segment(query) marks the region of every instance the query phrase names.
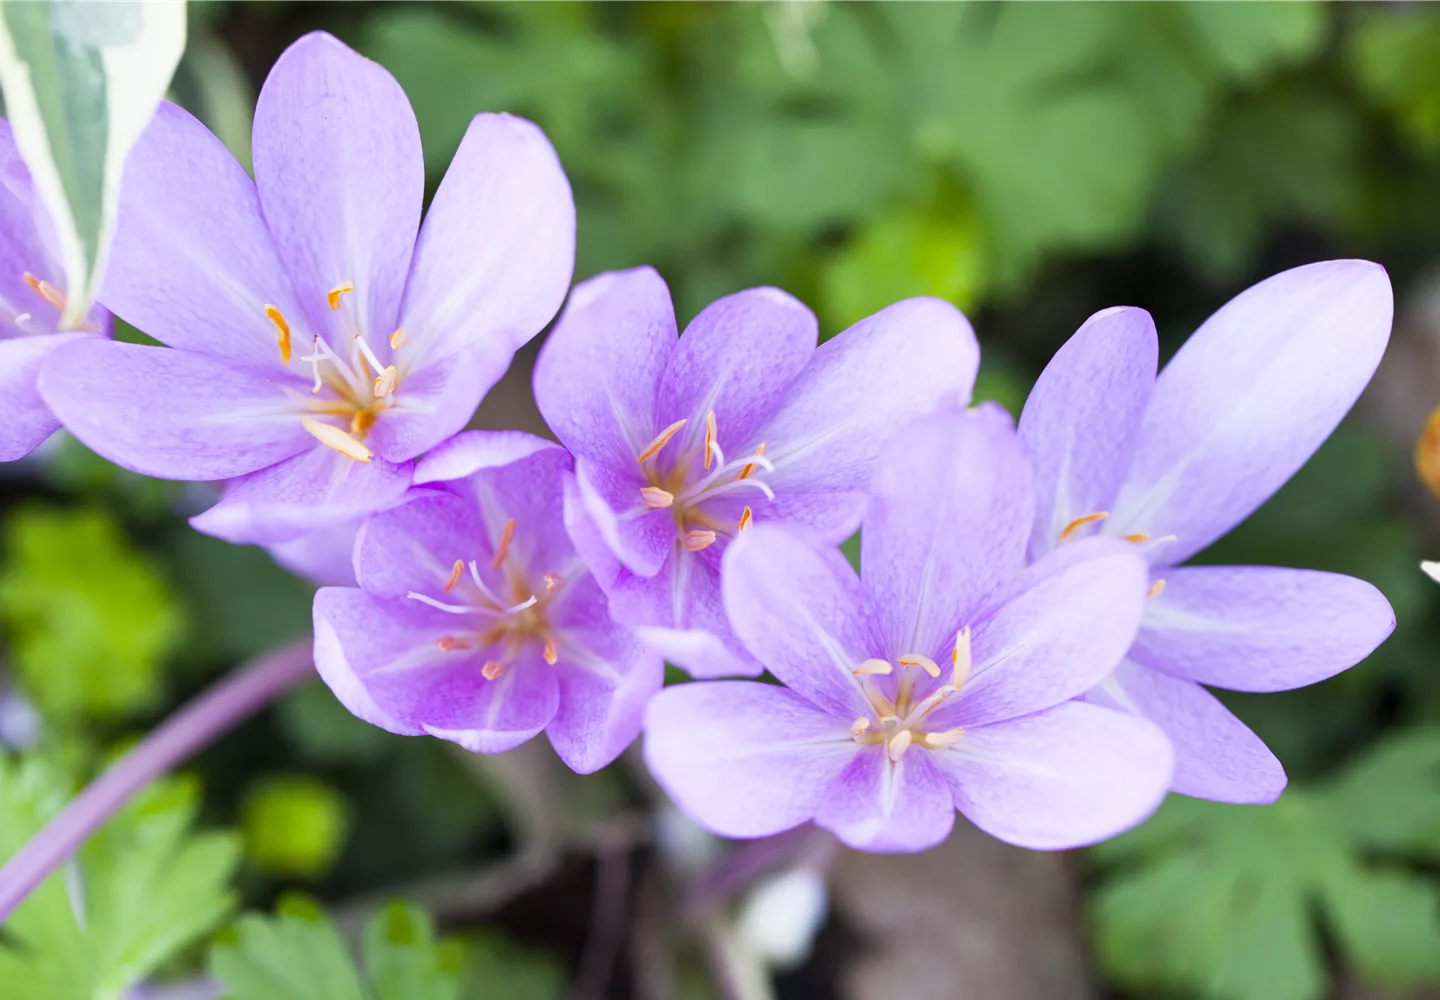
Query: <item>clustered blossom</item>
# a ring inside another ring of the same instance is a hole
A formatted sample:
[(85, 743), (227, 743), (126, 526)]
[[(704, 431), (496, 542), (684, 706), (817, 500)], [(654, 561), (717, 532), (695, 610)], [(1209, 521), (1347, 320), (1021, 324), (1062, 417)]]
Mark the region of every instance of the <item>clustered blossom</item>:
[[(1286, 781), (1278, 760), (1201, 685), (1270, 692), (1316, 682), (1358, 662), (1391, 632), (1394, 613), (1369, 583), (1332, 574), (1266, 567), (1180, 566), (1258, 508), (1329, 435), (1368, 381), (1388, 340), (1392, 292), (1382, 268), (1341, 260), (1286, 271), (1244, 292), (1208, 320), (1158, 376), (1156, 333), (1147, 313), (1123, 307), (1094, 315), (1045, 368), (1018, 421), (993, 404), (969, 408), (980, 352), (965, 316), (935, 298), (898, 301), (821, 344), (814, 314), (780, 289), (751, 288), (713, 302), (680, 333), (667, 285), (652, 268), (602, 274), (574, 287), (533, 375), (536, 402), (559, 444), (518, 432), (464, 431), (483, 395), (563, 304), (574, 266), (575, 214), (569, 186), (552, 146), (536, 125), (502, 114), (476, 115), (421, 224), (424, 173), (415, 116), (394, 78), (326, 34), (296, 41), (267, 77), (254, 118), (255, 179), (186, 111), (163, 104), (127, 162), (112, 260), (85, 329), (56, 331), (62, 298), (48, 226), (7, 129), (0, 130), (0, 459), (21, 458), (61, 424), (110, 461), (152, 476), (224, 483), (221, 500), (191, 523), (228, 541), (264, 544), (280, 561), (317, 581), (314, 657), (319, 674), (354, 715), (397, 734), (441, 737), (480, 754), (506, 751), (544, 732), (560, 757), (580, 773), (608, 765), (644, 731), (644, 761), (678, 807), (718, 834), (758, 838), (811, 821), (859, 850), (920, 851), (945, 839), (958, 813), (998, 838), (1038, 850), (1093, 844), (1144, 820), (1168, 791), (1237, 802), (1273, 801)], [(166, 346), (109, 342), (109, 309)], [(858, 574), (836, 547), (863, 526)], [(662, 690), (666, 659), (698, 679)]]

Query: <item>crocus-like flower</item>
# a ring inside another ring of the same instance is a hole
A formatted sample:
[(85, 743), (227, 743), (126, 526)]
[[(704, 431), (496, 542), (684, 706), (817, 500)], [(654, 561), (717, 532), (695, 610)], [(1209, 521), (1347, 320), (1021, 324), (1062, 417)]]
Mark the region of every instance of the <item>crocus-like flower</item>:
[(520, 432), (465, 432), (429, 453), (416, 467), (417, 486), (405, 503), (371, 516), (362, 527), (355, 549), (355, 573), (361, 588), (323, 588), (317, 593), (314, 608), (317, 669), (342, 702), (358, 717), (398, 734), (439, 736), (477, 752), (501, 752), (523, 743), (544, 729), (559, 755), (575, 770), (589, 773), (614, 759), (639, 733), (643, 704), (663, 682), (662, 660), (609, 618), (605, 595), (583, 565), (564, 529), (564, 478), (570, 476), (571, 458), (561, 447)]
[(50, 220), (33, 188), (31, 176), (19, 153), (8, 122), (0, 118), (0, 462), (23, 458), (61, 426), (40, 396), (36, 384), (41, 365), (57, 348), (71, 341), (99, 334), (109, 335), (110, 314), (99, 306), (92, 307), (79, 330), (61, 330), (60, 321), (66, 302), (63, 290), (63, 267), (53, 245)]
[(297, 40), (276, 62), (259, 96), (254, 126), (255, 183), (216, 138), (178, 106), (163, 105), (128, 160), (118, 230), (100, 300), (169, 348), (85, 341), (58, 350), (41, 375), (41, 394), (75, 436), (112, 461), (145, 474), (184, 480), (236, 479), (219, 504), (194, 519), (197, 528), (230, 540), (274, 544), (397, 501), (409, 484), (413, 458), (462, 428), (519, 346), (545, 326), (563, 299), (573, 266), (574, 213), (570, 189), (551, 145), (535, 125), (506, 115), (479, 114), (470, 125), (420, 227), (424, 174), (418, 128), (405, 94), (388, 72), (321, 32)]
[(641, 268), (598, 276), (578, 286), (541, 352), (534, 378), (536, 400), (551, 429), (577, 458), (571, 522), (577, 543), (610, 595), (612, 611), (672, 661), (699, 677), (760, 673), (760, 666), (743, 655), (728, 626), (720, 597), (720, 561), (727, 543), (752, 524), (776, 521), (835, 545), (854, 532), (863, 508), (863, 490), (884, 442), (899, 424), (940, 407), (967, 403), (978, 364), (978, 348), (967, 321), (953, 306), (936, 299), (911, 299), (888, 307), (818, 348), (815, 316), (793, 297), (769, 287), (727, 296), (701, 311), (679, 339), (668, 287), (653, 270)]
[(974, 412), (934, 415), (904, 429), (878, 464), (862, 536), (860, 579), (834, 549), (818, 549), (780, 527), (762, 525), (746, 533), (725, 553), (724, 603), (742, 642), (786, 687), (741, 680), (682, 684), (662, 691), (647, 709), (645, 756), (651, 770), (679, 806), (716, 833), (739, 837), (767, 836), (812, 819), (858, 849), (916, 851), (939, 843), (950, 831), (957, 808), (979, 827), (1008, 842), (1043, 850), (1096, 842), (1140, 821), (1162, 800), (1171, 775), (1171, 749), (1162, 731), (1144, 719), (1073, 700), (1113, 669), (1133, 639), (1146, 599), (1145, 563), (1131, 546), (1109, 539), (1089, 539), (1022, 569), (1035, 504), (1033, 476), (1006, 413), (988, 405)]
[(1382, 267), (1363, 261), (1332, 261), (1300, 267), (1269, 278), (1242, 293), (1207, 320), (1156, 378), (1157, 334), (1147, 312), (1129, 307), (1094, 315), (1058, 353), (1040, 377), (1024, 408), (1019, 431), (1036, 465), (1040, 497), (1030, 550), (1035, 559), (1090, 533), (1128, 539), (1150, 562), (1152, 582), (1142, 628), (1125, 662), (1089, 696), (1091, 700), (1144, 715), (1164, 727), (1176, 747), (1175, 791), (1227, 802), (1268, 802), (1279, 796), (1287, 780), (1279, 762), (1253, 733), (1200, 685), (1259, 692), (1289, 689), (1328, 678), (1368, 655), (1394, 628), (1393, 610), (1373, 585), (1342, 575), (1299, 569), (1178, 565), (1228, 532), (1290, 478), (1334, 429), (1369, 380), (1386, 346), (1392, 315), (1391, 288)]

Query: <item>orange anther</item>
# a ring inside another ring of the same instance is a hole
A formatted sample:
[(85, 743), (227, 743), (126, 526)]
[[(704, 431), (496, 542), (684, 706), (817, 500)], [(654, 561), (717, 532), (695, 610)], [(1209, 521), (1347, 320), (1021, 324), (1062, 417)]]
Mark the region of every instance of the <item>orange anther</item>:
[(932, 658), (918, 654), (907, 654), (898, 658), (898, 664), (903, 667), (918, 667), (922, 669), (932, 678), (940, 675), (941, 669)]
[(563, 578), (557, 574), (553, 573), (547, 573), (543, 575), (543, 580), (546, 590), (552, 592), (558, 589), (563, 582)]
[(558, 652), (555, 640), (551, 637), (547, 637), (544, 642), (543, 651), (542, 655), (546, 663), (553, 666), (558, 662)]
[(868, 717), (862, 716), (856, 718), (849, 728), (849, 732), (855, 736), (859, 736), (868, 730), (871, 725), (871, 721)]
[(693, 529), (686, 532), (683, 538), (685, 546), (690, 552), (697, 552), (709, 547), (716, 541), (716, 532), (706, 529)]
[(370, 462), (373, 452), (357, 439), (339, 428), (322, 422), (308, 415), (302, 417), (302, 426), (321, 443), (356, 461)]
[(332, 288), (327, 294), (327, 299), (329, 306), (332, 310), (339, 310), (341, 305), (341, 300), (344, 295), (354, 291), (354, 285), (352, 281), (345, 281)]
[(409, 336), (407, 332), (403, 327), (399, 327), (389, 336), (389, 342), (392, 350), (398, 350), (409, 344)]
[(495, 660), (490, 660), (485, 662), (482, 668), (482, 676), (488, 680), (494, 680), (500, 677), (506, 672), (506, 668), (504, 664)]
[(282, 361), (286, 366), (290, 364), (292, 355), (291, 344), (291, 332), (287, 322), (277, 307), (267, 304), (264, 308), (265, 315), (277, 329), (277, 340)]
[[(742, 479), (748, 478), (757, 466), (753, 463), (744, 466), (739, 474), (737, 478)], [(763, 457), (766, 454), (767, 446), (765, 442), (761, 442), (756, 448), (754, 454), (759, 457)]]
[(673, 423), (661, 431), (641, 452), (637, 458), (637, 462), (643, 463), (656, 455), (664, 446), (686, 423), (684, 418)]
[(461, 577), (465, 565), (463, 560), (457, 559), (454, 563), (446, 583), (443, 588), (443, 592), (448, 593), (455, 587)]
[(648, 486), (640, 488), (640, 493), (647, 506), (653, 509), (659, 509), (672, 506), (674, 501), (674, 494), (658, 486)]
[(398, 373), (394, 364), (386, 367), (374, 381), (374, 395), (378, 398), (386, 398), (394, 393), (398, 379)]
[(51, 306), (63, 311), (66, 305), (66, 297), (64, 293), (49, 281), (38, 279), (31, 272), (25, 271), (22, 276), (25, 283), (44, 298)]
[(467, 650), (472, 647), (468, 641), (451, 636), (442, 636), (436, 643), (437, 647), (443, 652), (449, 652), (459, 650)]
[(864, 660), (854, 668), (852, 672), (855, 676), (888, 675), (893, 672), (892, 664), (887, 661), (876, 658)]
[(1108, 512), (1102, 512), (1093, 513), (1074, 519), (1061, 531), (1060, 538), (1061, 543), (1067, 541), (1084, 526), (1093, 523), (1103, 520), (1108, 517)]
[(751, 523), (753, 519), (753, 513), (751, 507), (747, 505), (744, 507), (738, 523), (738, 531), (743, 532)]
[(1138, 532), (1122, 536), (1123, 541), (1139, 544), (1149, 541), (1151, 537), (1148, 533), (1142, 532)]
[(1148, 598), (1153, 599), (1158, 598), (1164, 591), (1166, 584), (1166, 579), (1160, 578), (1154, 581), (1148, 591)]
[(705, 418), (705, 428), (704, 451), (702, 463), (704, 469), (708, 470), (711, 466), (713, 447), (717, 439), (717, 426), (714, 410), (709, 410)]
[(515, 518), (510, 518), (503, 529), (491, 567), (498, 570), (507, 557), (515, 533), (516, 523)]

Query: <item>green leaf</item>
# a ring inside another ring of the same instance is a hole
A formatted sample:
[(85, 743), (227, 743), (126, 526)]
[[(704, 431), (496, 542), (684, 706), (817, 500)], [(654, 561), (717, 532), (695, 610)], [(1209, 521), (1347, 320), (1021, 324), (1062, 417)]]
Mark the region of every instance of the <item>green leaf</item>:
[(1134, 989), (1174, 989), (1220, 1000), (1315, 1000), (1328, 992), (1322, 948), (1315, 933), (1317, 915), (1334, 930), (1346, 961), (1369, 980), (1403, 989), (1440, 977), (1440, 894), (1431, 879), (1395, 862), (1440, 859), (1440, 730), (1423, 728), (1382, 743), (1326, 786), (1290, 790), (1272, 807), (1231, 806), (1172, 796), (1148, 824), (1093, 851), (1112, 868), (1093, 898), (1091, 913), (1100, 963), (1121, 985)]
[(336, 927), (316, 904), (294, 896), (283, 900), (274, 918), (246, 914), (213, 945), (208, 962), (211, 974), (224, 986), (226, 1000), (459, 1000), (464, 950), (455, 943), (436, 943), (428, 914), (408, 904), (392, 903), (373, 913), (363, 933), (366, 974), (359, 972)]
[(498, 933), (484, 933), (469, 939), (470, 957), (463, 995), (466, 1000), (561, 1000), (569, 994), (565, 972), (559, 963), (548, 955), (528, 949), (520, 949)]
[(270, 775), (251, 787), (242, 802), (240, 823), (246, 855), (259, 868), (273, 872), (308, 877), (322, 876), (332, 868), (345, 844), (350, 824), (349, 808), (344, 798), (331, 786), (310, 775)]
[(72, 327), (84, 318), (99, 282), (118, 205), (119, 186), (125, 158), (150, 119), (169, 82), (185, 43), (185, 9), (182, 3), (119, 2), (97, 5), (67, 0), (42, 3), (11, 3), (0, 6), (0, 83), (17, 144), (55, 228), (65, 275), (39, 275), (57, 284), (63, 279), (68, 298), (63, 323)]
[[(198, 785), (183, 779), (167, 779), (146, 790), (85, 843), (75, 861), (43, 883), (6, 921), (6, 943), (0, 946), (0, 997), (43, 997), (47, 1000), (118, 1000), (136, 984), (219, 923), (234, 904), (227, 885), (239, 853), (231, 834), (189, 832), (199, 805)], [(10, 856), (61, 807), (71, 785), (63, 772), (37, 759), (17, 760), (0, 755), (0, 856)]]
[(0, 617), (10, 642), (15, 666), (31, 696), (47, 715), (64, 720), (78, 715), (117, 716), (152, 704), (160, 692), (162, 666), (186, 631), (183, 608), (151, 559), (127, 541), (114, 517), (97, 507), (68, 510), (28, 507), (13, 512), (4, 525), (5, 559), (0, 577)]

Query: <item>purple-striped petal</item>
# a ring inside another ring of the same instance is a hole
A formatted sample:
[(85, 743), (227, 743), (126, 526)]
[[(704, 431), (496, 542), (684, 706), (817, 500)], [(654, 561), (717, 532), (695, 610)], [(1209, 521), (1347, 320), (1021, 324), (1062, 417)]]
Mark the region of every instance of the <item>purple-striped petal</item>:
[[(313, 328), (325, 332), (332, 344), (348, 344), (351, 325), (377, 345), (394, 330), (418, 229), (424, 189), (424, 171), (418, 127), (406, 95), (388, 71), (323, 32), (311, 32), (289, 46), (272, 67), (257, 100), (253, 133), (253, 163), (265, 219)], [(341, 300), (342, 310), (331, 309), (326, 294), (346, 281), (355, 288)]]
[(1144, 560), (1127, 543), (1097, 538), (1071, 542), (1026, 570), (998, 596), (993, 610), (981, 616), (974, 625), (971, 643), (973, 672), (960, 694), (932, 713), (932, 725), (944, 729), (984, 725), (1036, 712), (1081, 695), (1107, 676), (1124, 656), (1134, 638), (1144, 610), (1148, 582)]
[(779, 410), (750, 436), (765, 443), (777, 470), (765, 478), (777, 492), (821, 493), (863, 490), (889, 437), (876, 429), (897, 429), (913, 419), (947, 406), (958, 407), (968, 402), (978, 366), (979, 349), (966, 318), (950, 304), (937, 299), (920, 298), (901, 301), (852, 326), (816, 349), (808, 366), (788, 388)]
[(632, 634), (608, 621), (603, 598), (593, 581), (586, 581), (587, 593), (571, 599), (591, 606), (583, 613), (593, 621), (585, 628), (576, 625), (573, 610), (568, 613), (556, 671), (559, 688), (559, 708), (546, 730), (552, 746), (570, 768), (580, 773), (590, 773), (612, 762), (641, 732), (645, 705), (661, 688), (664, 673), (663, 660), (640, 643)]
[(563, 301), (574, 267), (575, 213), (570, 187), (551, 143), (535, 124), (506, 114), (479, 114), (473, 119), (431, 203), (418, 242), (401, 316), (416, 358), (440, 359), (471, 345), (488, 344), (496, 351), (512, 352), (545, 328)]
[(842, 722), (816, 709), (798, 695), (781, 687), (746, 681), (688, 683), (664, 689), (651, 700), (646, 711), (644, 755), (649, 770), (673, 801), (686, 813), (713, 832), (732, 837), (757, 837), (778, 833), (811, 819), (824, 802), (828, 787), (856, 755), (857, 748)]
[(638, 575), (653, 576), (660, 572), (676, 543), (676, 528), (673, 514), (667, 509), (646, 509), (639, 491), (645, 482), (639, 478), (581, 458), (577, 459), (575, 471), (578, 497), (585, 512), (597, 532), (622, 565)]
[(942, 414), (912, 422), (895, 433), (875, 469), (861, 542), (864, 585), (878, 600), (890, 659), (912, 652), (930, 656), (953, 643), (955, 630), (967, 622), (998, 584), (1021, 570), (1035, 504), (1034, 479), (1028, 462), (1006, 412), (991, 403), (971, 411)]
[(467, 346), (458, 352), (410, 371), (400, 377), (390, 408), (381, 412), (370, 433), (368, 442), (378, 455), (395, 462), (412, 459), (440, 444), (466, 427), (486, 393), (504, 375), (514, 353), (502, 345), (482, 342)]
[(1287, 782), (1283, 766), (1255, 734), (1201, 686), (1127, 661), (1117, 668), (1115, 674), (1086, 696), (1086, 701), (1127, 711), (1148, 719), (1160, 727), (1173, 745), (1175, 764), (1171, 790), (1194, 797), (1243, 804), (1267, 804), (1278, 798)]
[(479, 512), (467, 501), (447, 491), (412, 489), (402, 503), (369, 517), (360, 530), (354, 552), (356, 582), (370, 595), (381, 598), (403, 599), (408, 592), (417, 591), (442, 600), (455, 562), (475, 560), (487, 565), (493, 556), (492, 538), (481, 528)]
[(818, 707), (847, 722), (872, 712), (853, 670), (866, 659), (885, 656), (878, 615), (867, 592), (839, 551), (818, 549), (780, 527), (760, 525), (743, 532), (725, 553), (721, 583), (725, 606), (736, 634), (754, 657), (786, 685)]
[(561, 450), (555, 443), (522, 431), (505, 430), (501, 431), (470, 431), (458, 434), (428, 452), (417, 464), (414, 479), (415, 484), (429, 484), (463, 479), (483, 470), (506, 466), (541, 452)]
[(267, 227), (253, 181), (224, 145), (188, 112), (164, 102), (128, 157), (120, 197), (118, 222), (99, 296), (106, 306), (140, 330), (173, 347), (232, 359), (261, 371), (284, 372), (276, 325), (266, 315), (266, 306), (274, 306), (291, 326), (293, 356), (304, 354), (313, 328), (294, 291)]
[(358, 462), (327, 447), (317, 445), (286, 460), (234, 481), (217, 504), (189, 521), (198, 530), (236, 544), (252, 543), (265, 545), (294, 540), (306, 533), (355, 519), (398, 502), (409, 488), (413, 464), (394, 465), (376, 457), (369, 462)]
[(1287, 690), (1324, 680), (1364, 659), (1393, 631), (1396, 617), (1386, 598), (1371, 584), (1349, 576), (1316, 571), (1256, 566), (1234, 567), (1172, 567), (1159, 573), (1165, 581), (1163, 591), (1147, 604), (1143, 624), (1129, 657), (1136, 662), (1188, 680), (1234, 690), (1264, 692)]
[(1172, 748), (1160, 729), (1143, 719), (1084, 703), (1070, 702), (1031, 716), (967, 730), (958, 746), (933, 754), (936, 764), (949, 778), (957, 807), (979, 828), (1006, 842), (1035, 850), (1057, 850), (1085, 846), (1111, 837), (1143, 821), (1162, 802), (1172, 774)]
[(1108, 511), (1130, 467), (1135, 443), (1156, 378), (1158, 346), (1154, 322), (1144, 309), (1117, 306), (1094, 314), (1057, 352), (1032, 388), (1019, 421), (1019, 434), (1034, 464), (1038, 502), (1030, 549), (1031, 559), (1038, 558), (1058, 544), (1063, 530), (1077, 518)]
[(1296, 472), (1345, 415), (1373, 374), (1388, 340), (1393, 309), (1390, 281), (1382, 267), (1366, 261), (1342, 260), (1307, 265), (1278, 274), (1241, 293), (1208, 319), (1162, 371), (1137, 440), (1133, 466), (1105, 529), (1110, 534), (1176, 535), (1178, 540), (1152, 550), (1162, 564), (1177, 564), (1210, 544), (1250, 514)]
[(39, 393), (37, 382), (41, 367), (54, 351), (66, 343), (89, 336), (82, 333), (59, 333), (17, 337), (12, 339), (0, 339), (0, 462), (14, 461), (27, 455), (60, 427), (60, 422), (51, 412)]
[(842, 842), (855, 849), (878, 852), (912, 852), (925, 850), (942, 842), (952, 831), (956, 809), (947, 778), (925, 750), (914, 750), (891, 762), (881, 745), (871, 745), (859, 751), (843, 773), (831, 783), (816, 815), (816, 824), (833, 832)]
[(655, 270), (643, 267), (625, 271), (603, 273), (576, 286), (562, 315), (546, 339), (536, 364), (533, 383), (536, 402), (550, 429), (575, 455), (618, 469), (638, 469), (637, 458), (659, 430), (654, 421), (656, 394), (661, 372), (676, 343), (677, 327), (668, 287)]
[(88, 337), (64, 345), (52, 353), (41, 369), (38, 389), (51, 410), (84, 444), (114, 463), (146, 475), (183, 480), (214, 480), (250, 473), (306, 450), (315, 441), (301, 424), (299, 407), (267, 377), (215, 357), (173, 349), (111, 342)]
[(658, 429), (683, 418), (688, 423), (669, 447), (682, 454), (699, 444), (705, 437), (707, 412), (715, 412), (718, 444), (727, 452), (746, 443), (750, 434), (787, 396), (787, 390), (814, 353), (818, 337), (818, 324), (812, 312), (795, 298), (778, 289), (766, 287), (746, 290), (721, 298), (703, 309), (688, 325), (668, 359), (659, 383), (655, 423)]

